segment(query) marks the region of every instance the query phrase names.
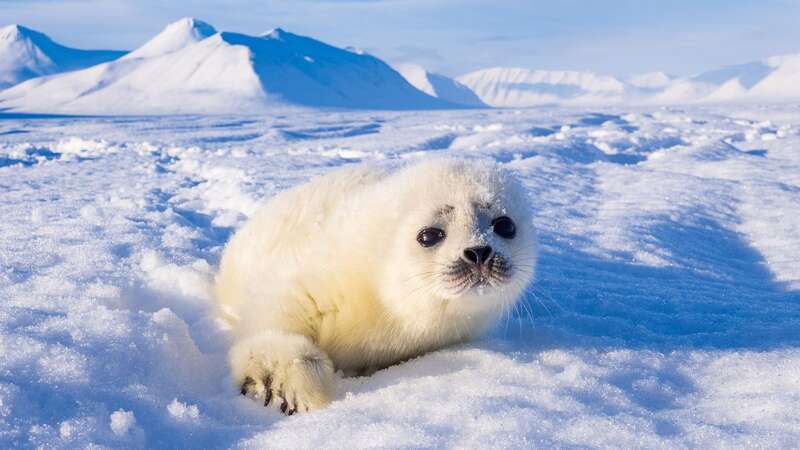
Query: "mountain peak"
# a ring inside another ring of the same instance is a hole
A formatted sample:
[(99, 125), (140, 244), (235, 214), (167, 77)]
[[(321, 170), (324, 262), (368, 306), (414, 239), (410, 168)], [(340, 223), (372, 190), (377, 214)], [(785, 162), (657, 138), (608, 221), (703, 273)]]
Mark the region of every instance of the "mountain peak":
[(126, 59), (153, 57), (173, 52), (181, 49), (187, 46), (216, 34), (217, 30), (211, 25), (203, 21), (189, 17), (185, 17), (166, 26), (159, 34), (143, 45), (126, 56)]
[(125, 52), (94, 50), (83, 50), (66, 47), (55, 42), (45, 34), (17, 24), (13, 24), (0, 28), (0, 90), (31, 78), (80, 69), (112, 60), (121, 57)]
[(213, 26), (206, 22), (192, 17), (185, 17), (168, 25), (164, 31), (173, 30), (195, 30), (206, 37), (214, 34), (218, 31)]
[(126, 113), (257, 113), (274, 108), (437, 109), (451, 107), (450, 103), (430, 96), (416, 89), (385, 63), (372, 56), (355, 54), (314, 39), (274, 29), (265, 37), (224, 31), (208, 37), (211, 30), (188, 18), (169, 25), (164, 31), (121, 61), (113, 61), (102, 67), (94, 67), (17, 86), (0, 93), (0, 107), (34, 109), (63, 112)]
[(45, 35), (23, 26), (16, 24), (12, 24), (7, 26), (0, 28), (0, 41), (17, 41), (26, 38), (34, 38)]
[(11, 39), (15, 38), (20, 35), (23, 28), (17, 24), (11, 24), (0, 28), (0, 40), (4, 40)]
[(289, 33), (279, 27), (277, 27), (263, 33), (260, 37), (268, 39), (275, 39), (279, 40), (284, 38)]

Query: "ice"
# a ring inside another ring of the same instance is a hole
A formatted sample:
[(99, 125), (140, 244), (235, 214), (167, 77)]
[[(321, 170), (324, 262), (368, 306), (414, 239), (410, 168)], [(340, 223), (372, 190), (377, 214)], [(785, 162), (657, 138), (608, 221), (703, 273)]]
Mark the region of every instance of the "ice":
[[(583, 109), (460, 110), (419, 112), (301, 112), (290, 115), (0, 119), (0, 398), (0, 447), (266, 448), (514, 448), (561, 447), (712, 448), (793, 447), (800, 436), (800, 217), (800, 111), (796, 105), (739, 107), (614, 107)], [(224, 243), (265, 197), (343, 165), (374, 161), (389, 164), (443, 155), (495, 159), (518, 173), (531, 196), (542, 249), (538, 278), (519, 306), (482, 340), (428, 354), (365, 377), (337, 379), (337, 397), (327, 410), (284, 417), (240, 396), (227, 375), (228, 330), (215, 319), (210, 288)]]

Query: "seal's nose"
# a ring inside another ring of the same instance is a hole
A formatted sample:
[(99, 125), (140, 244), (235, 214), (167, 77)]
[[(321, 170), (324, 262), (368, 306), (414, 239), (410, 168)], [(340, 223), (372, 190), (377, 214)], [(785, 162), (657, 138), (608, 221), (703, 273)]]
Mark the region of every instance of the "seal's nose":
[(492, 248), (489, 246), (477, 246), (473, 247), (467, 248), (463, 251), (463, 259), (468, 262), (475, 265), (480, 266), (486, 262), (491, 258), (492, 254)]

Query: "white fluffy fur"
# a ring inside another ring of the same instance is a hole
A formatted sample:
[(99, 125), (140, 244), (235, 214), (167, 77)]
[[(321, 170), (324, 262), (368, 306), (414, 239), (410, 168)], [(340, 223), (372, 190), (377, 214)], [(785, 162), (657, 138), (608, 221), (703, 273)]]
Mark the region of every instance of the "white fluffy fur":
[[(231, 324), (235, 342), (229, 356), (235, 383), (255, 380), (244, 389), (254, 398), (269, 398), (263, 380), (270, 378), (273, 402), (287, 409), (308, 410), (326, 405), (334, 394), (334, 368), (348, 374), (369, 372), (480, 334), (513, 304), (534, 276), (536, 243), (528, 197), (512, 176), (494, 163), (453, 160), (431, 160), (393, 170), (367, 165), (341, 169), (281, 193), (267, 202), (232, 239), (225, 250), (216, 284), (216, 296), (222, 311)], [(477, 245), (489, 245), (513, 264), (511, 279), (499, 285), (478, 287), (460, 291), (452, 288), (441, 275), (442, 268), (460, 258), (465, 248)], [(491, 232), (491, 218), (505, 214), (517, 224), (517, 237), (508, 241)], [(420, 229), (431, 225), (446, 231), (446, 239), (434, 247), (424, 248), (415, 240)]]

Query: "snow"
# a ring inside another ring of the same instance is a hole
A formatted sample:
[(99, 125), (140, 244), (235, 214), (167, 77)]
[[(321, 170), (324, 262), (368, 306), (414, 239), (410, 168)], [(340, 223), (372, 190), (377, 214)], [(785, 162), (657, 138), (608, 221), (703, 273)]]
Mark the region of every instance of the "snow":
[(0, 90), (32, 78), (85, 68), (121, 57), (126, 52), (101, 50), (80, 50), (66, 47), (56, 43), (46, 35), (34, 30), (18, 25), (8, 25), (0, 29)]
[(652, 103), (716, 104), (747, 103), (790, 103), (800, 100), (800, 54), (774, 56), (760, 61), (729, 66), (714, 70), (690, 77), (676, 80), (665, 89), (645, 101)]
[(689, 76), (675, 77), (659, 71), (616, 77), (587, 71), (547, 70), (532, 68), (498, 67), (482, 69), (452, 79), (414, 64), (400, 64), (393, 68), (371, 54), (354, 47), (339, 48), (277, 28), (255, 36), (215, 29), (209, 23), (187, 17), (166, 26), (163, 31), (130, 53), (99, 50), (80, 50), (64, 47), (41, 33), (15, 24), (0, 28), (0, 110), (24, 113), (102, 115), (295, 113), (299, 110), (338, 109), (415, 110), (472, 108), (477, 107), (520, 108), (557, 105), (575, 107), (679, 105), (768, 104), (800, 102), (800, 54), (777, 55), (758, 61), (736, 64)]
[(586, 104), (607, 104), (621, 101), (626, 85), (613, 77), (597, 75), (590, 72), (533, 70), (518, 68), (496, 67), (477, 71), (458, 77), (458, 81), (473, 90), (483, 102), (491, 106), (502, 107), (522, 107), (561, 103)]
[(625, 80), (628, 85), (644, 89), (657, 89), (667, 87), (675, 78), (663, 72), (657, 71), (655, 72), (651, 72), (632, 75)]
[(590, 72), (535, 70), (499, 67), (481, 70), (461, 76), (456, 79), (471, 89), (487, 104), (496, 107), (529, 107), (543, 105), (594, 106), (614, 104), (643, 105), (728, 104), (789, 103), (800, 101), (800, 54), (791, 54), (771, 57), (764, 60), (724, 67), (688, 77), (675, 78), (659, 71), (629, 76), (623, 80)]
[(774, 68), (762, 62), (752, 62), (754, 63), (743, 64), (730, 66), (700, 74), (691, 78), (692, 81), (711, 84), (717, 86), (722, 85), (731, 80), (737, 79), (741, 85), (746, 88), (750, 88), (772, 72)]
[(762, 101), (766, 99), (776, 102), (790, 102), (800, 100), (800, 58), (799, 54), (772, 57), (766, 60), (766, 64), (774, 69), (767, 75), (761, 79), (750, 89), (749, 94), (753, 99)]
[(134, 413), (131, 411), (126, 411), (121, 409), (116, 411), (110, 415), (110, 427), (114, 433), (119, 436), (125, 436), (135, 425), (136, 421)]
[(216, 32), (212, 26), (194, 19), (183, 19), (170, 25), (156, 37), (124, 58), (75, 72), (33, 79), (0, 93), (0, 108), (27, 112), (89, 114), (159, 114), (196, 113), (211, 114), (291, 111), (302, 108), (435, 109), (455, 106), (417, 90), (384, 62), (368, 54), (358, 54), (278, 29), (258, 37), (230, 32)]
[[(731, 448), (787, 448), (800, 440), (800, 217), (800, 109), (796, 105), (744, 107), (631, 107), (429, 111), (299, 112), (292, 114), (93, 118), (0, 116), (0, 422), (0, 447), (245, 448), (536, 448), (540, 447)], [(375, 161), (396, 165), (410, 159), (443, 155), (495, 159), (519, 174), (534, 203), (542, 250), (538, 278), (518, 308), (481, 340), (432, 353), (364, 377), (339, 379), (336, 402), (323, 411), (284, 417), (240, 396), (226, 376), (227, 330), (213, 317), (209, 290), (224, 243), (263, 198), (342, 165)]]
[(163, 31), (139, 48), (125, 56), (125, 59), (144, 58), (159, 56), (177, 51), (213, 35), (217, 33), (216, 29), (208, 23), (192, 18), (187, 17), (168, 25)]
[(457, 81), (443, 75), (427, 71), (421, 66), (414, 64), (399, 64), (394, 67), (408, 82), (421, 91), (429, 95), (457, 105), (480, 107), (486, 106), (470, 89)]
[(167, 406), (167, 410), (171, 416), (178, 420), (184, 421), (193, 421), (199, 419), (199, 408), (195, 405), (187, 405), (175, 399)]

